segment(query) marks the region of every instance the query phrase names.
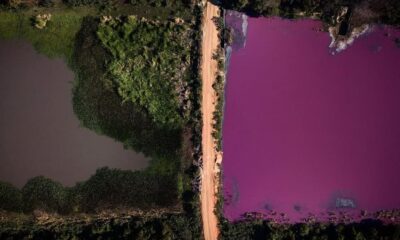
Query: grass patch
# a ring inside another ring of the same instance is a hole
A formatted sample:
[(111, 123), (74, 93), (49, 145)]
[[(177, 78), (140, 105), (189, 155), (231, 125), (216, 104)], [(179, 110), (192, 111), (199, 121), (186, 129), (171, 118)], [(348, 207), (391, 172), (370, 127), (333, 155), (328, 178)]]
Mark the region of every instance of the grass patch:
[(56, 57), (65, 59), (69, 62), (72, 56), (74, 47), (76, 33), (79, 31), (83, 17), (83, 12), (75, 11), (70, 10), (58, 13), (53, 15), (51, 20), (44, 29), (38, 29), (33, 26), (33, 15), (31, 15), (29, 11), (25, 12), (21, 11), (16, 12), (2, 11), (0, 13), (0, 38), (5, 39), (22, 39), (30, 42), (38, 52), (52, 58)]

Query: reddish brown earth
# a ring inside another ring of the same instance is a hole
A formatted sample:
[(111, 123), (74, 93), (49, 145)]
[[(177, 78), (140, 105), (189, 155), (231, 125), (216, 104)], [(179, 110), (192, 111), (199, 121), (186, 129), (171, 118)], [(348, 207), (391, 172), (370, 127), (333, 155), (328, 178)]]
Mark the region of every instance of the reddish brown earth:
[(212, 135), (213, 129), (213, 112), (215, 111), (216, 97), (216, 93), (212, 86), (216, 77), (217, 67), (217, 63), (212, 57), (214, 52), (217, 50), (219, 42), (217, 29), (212, 19), (214, 17), (218, 17), (219, 13), (218, 7), (208, 2), (204, 12), (203, 27), (202, 50), (202, 107), (203, 120), (202, 139), (203, 161), (203, 166), (201, 174), (202, 183), (201, 186), (201, 209), (204, 233), (205, 240), (214, 240), (218, 239), (218, 223), (217, 218), (214, 212), (217, 200), (216, 195), (217, 185), (217, 168), (216, 159), (217, 157), (215, 141)]

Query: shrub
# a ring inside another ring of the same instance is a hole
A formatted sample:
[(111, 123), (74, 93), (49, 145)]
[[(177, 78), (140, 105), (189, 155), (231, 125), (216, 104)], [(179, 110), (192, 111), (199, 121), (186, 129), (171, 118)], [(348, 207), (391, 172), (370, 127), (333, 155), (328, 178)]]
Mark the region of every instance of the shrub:
[(144, 153), (150, 156), (154, 159), (167, 159), (174, 166), (179, 159), (175, 154), (180, 147), (181, 129), (171, 129), (155, 124), (150, 115), (141, 107), (131, 102), (124, 102), (115, 89), (114, 84), (106, 74), (107, 70), (106, 62), (112, 61), (110, 54), (103, 48), (101, 43), (96, 34), (98, 27), (98, 23), (95, 18), (87, 17), (83, 22), (82, 27), (77, 36), (73, 58), (73, 66), (76, 76), (75, 85), (73, 91), (73, 106), (75, 114), (77, 115), (83, 126), (95, 131), (100, 134), (104, 134), (121, 142), (128, 147)]
[(16, 223), (5, 225), (0, 222), (0, 239), (126, 239), (149, 240), (168, 240), (177, 239), (188, 240), (201, 239), (201, 228), (199, 223), (199, 219), (192, 219), (187, 217), (183, 214), (162, 214), (156, 217), (126, 216), (108, 219), (83, 221), (62, 221), (61, 223), (21, 226), (21, 224)]
[(41, 14), (37, 15), (33, 20), (33, 23), (36, 28), (40, 29), (44, 29), (46, 27), (47, 23), (47, 22), (51, 20), (51, 14)]
[(3, 4), (11, 8), (18, 8), (31, 7), (38, 6), (40, 2), (40, 0), (3, 0), (5, 1), (0, 1)]
[(400, 231), (400, 224), (385, 224), (378, 220), (363, 220), (360, 222), (346, 224), (322, 223), (307, 223), (285, 224), (276, 224), (266, 221), (268, 220), (252, 219), (247, 219), (234, 222), (230, 222), (226, 219), (222, 219), (221, 228), (221, 239), (275, 239), (277, 240), (290, 239), (356, 239), (362, 240), (366, 239), (370, 240), (387, 239), (398, 239)]
[(95, 174), (85, 181), (77, 184), (70, 188), (64, 187), (59, 183), (42, 176), (31, 178), (25, 185), (21, 191), (7, 183), (0, 182), (0, 209), (8, 211), (23, 211), (27, 213), (31, 213), (35, 210), (40, 210), (62, 214), (68, 214), (72, 212), (92, 212), (97, 210), (112, 209), (122, 207), (143, 209), (158, 208), (166, 208), (174, 206), (178, 203), (177, 177), (173, 175), (159, 175), (144, 171), (135, 171), (111, 169), (105, 167), (97, 170)]
[(93, 5), (102, 3), (108, 1), (106, 0), (63, 0), (64, 3), (71, 6), (89, 5)]
[(168, 207), (176, 203), (177, 197), (176, 180), (171, 176), (159, 176), (137, 171), (138, 172), (127, 171), (105, 168), (99, 168), (96, 172), (88, 181), (78, 184), (75, 188), (75, 193), (78, 200), (79, 206), (82, 211), (93, 211), (97, 209), (101, 209), (107, 207), (133, 207), (143, 209), (157, 207)]
[[(329, 0), (251, 0), (222, 0), (220, 3), (223, 7), (240, 11), (247, 13), (248, 15), (263, 16), (273, 16), (278, 15), (283, 17), (292, 18), (303, 16), (311, 16), (315, 14), (319, 15), (324, 22), (329, 23), (342, 6), (349, 6), (353, 9), (368, 6), (368, 10), (379, 18), (374, 20), (382, 23), (400, 26), (400, 1), (396, 0), (359, 0), (355, 1), (347, 0), (337, 0), (333, 1)], [(366, 19), (361, 19), (366, 23), (371, 23), (368, 15)]]
[(190, 52), (191, 42), (188, 38), (188, 32), (184, 25), (176, 24), (171, 22), (163, 23), (158, 23), (144, 20), (140, 20), (133, 16), (127, 18), (122, 20), (114, 18), (104, 18), (97, 32), (102, 43), (112, 56), (112, 60), (108, 63), (108, 69), (110, 76), (116, 84), (118, 91), (124, 102), (131, 102), (145, 109), (152, 117), (157, 124), (166, 125), (172, 128), (180, 127), (183, 123), (182, 112), (182, 101), (185, 101), (185, 96), (180, 96), (180, 91), (184, 91), (187, 86), (185, 75), (190, 63)]
[(50, 7), (54, 5), (54, 4), (53, 0), (39, 0), (39, 6), (48, 7)]
[(2, 182), (0, 182), (0, 209), (8, 211), (17, 211), (17, 212), (22, 210), (22, 195), (20, 190), (8, 183)]
[(61, 184), (45, 177), (39, 176), (29, 180), (22, 189), (22, 197), (24, 204), (24, 211), (30, 212), (36, 209), (40, 209), (51, 212), (61, 212), (65, 211), (67, 193), (64, 188)]

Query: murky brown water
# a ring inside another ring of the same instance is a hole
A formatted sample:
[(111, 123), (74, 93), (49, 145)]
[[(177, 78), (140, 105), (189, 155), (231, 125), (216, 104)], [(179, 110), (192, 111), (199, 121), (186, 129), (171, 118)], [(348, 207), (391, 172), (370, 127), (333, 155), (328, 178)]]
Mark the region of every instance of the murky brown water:
[(108, 166), (112, 168), (129, 169), (142, 169), (147, 166), (148, 160), (143, 155), (124, 149), (122, 144), (104, 136), (100, 136), (93, 132), (82, 127), (73, 112), (71, 91), (74, 76), (72, 71), (68, 69), (65, 63), (60, 59), (52, 60), (35, 52), (30, 44), (19, 41), (0, 41), (0, 180), (10, 182), (17, 186), (21, 187), (29, 178), (40, 175), (52, 178), (66, 185), (72, 185), (79, 181), (87, 179), (99, 167)]

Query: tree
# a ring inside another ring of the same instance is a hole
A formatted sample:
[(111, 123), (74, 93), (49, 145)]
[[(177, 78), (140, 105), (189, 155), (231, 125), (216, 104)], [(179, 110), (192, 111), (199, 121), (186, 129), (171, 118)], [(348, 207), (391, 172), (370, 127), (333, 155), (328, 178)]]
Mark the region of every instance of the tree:
[(54, 5), (54, 4), (53, 0), (39, 0), (39, 3), (37, 3), (41, 6), (46, 7), (50, 7)]
[(5, 3), (6, 5), (12, 8), (17, 8), (21, 6), (22, 2), (22, 0), (6, 0)]
[(0, 209), (8, 211), (21, 211), (22, 209), (22, 196), (20, 190), (8, 183), (2, 182), (0, 182)]
[(28, 212), (32, 211), (36, 209), (41, 209), (47, 211), (54, 211), (63, 212), (66, 206), (65, 201), (67, 194), (63, 186), (59, 183), (45, 177), (39, 176), (29, 180), (22, 189), (22, 197), (24, 204), (24, 210)]
[(244, 9), (249, 3), (249, 1), (247, 0), (238, 0), (234, 2), (234, 8), (237, 9)]

